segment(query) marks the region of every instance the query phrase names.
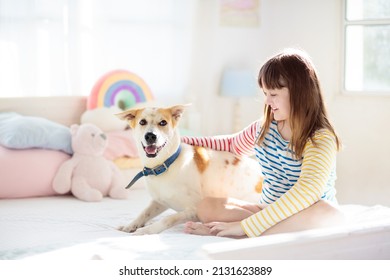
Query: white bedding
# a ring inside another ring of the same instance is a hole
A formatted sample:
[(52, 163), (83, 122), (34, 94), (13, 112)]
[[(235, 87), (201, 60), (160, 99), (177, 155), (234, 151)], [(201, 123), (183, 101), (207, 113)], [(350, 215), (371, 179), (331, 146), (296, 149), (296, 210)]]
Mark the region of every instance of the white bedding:
[[(131, 190), (131, 197), (127, 200), (117, 200), (106, 198), (101, 202), (89, 203), (81, 201), (71, 196), (64, 196), (22, 199), (0, 199), (0, 259), (60, 259), (79, 260), (100, 259), (136, 259), (140, 260), (163, 259), (181, 260), (215, 258), (225, 258), (236, 259), (247, 258), (246, 252), (228, 250), (248, 241), (209, 236), (196, 236), (183, 233), (183, 225), (178, 225), (171, 229), (160, 234), (144, 236), (135, 236), (115, 230), (117, 226), (129, 222), (145, 207), (149, 200), (149, 196), (143, 186)], [(361, 232), (370, 228), (373, 223), (377, 226), (376, 230), (381, 231), (388, 236), (387, 246), (390, 241), (390, 208), (379, 206), (369, 207), (354, 205), (347, 205), (342, 207), (349, 219), (350, 225), (343, 227), (342, 232)], [(264, 242), (275, 245), (279, 242), (282, 247), (289, 240), (290, 251), (299, 250), (303, 240), (313, 240), (314, 235), (316, 242), (326, 250), (330, 250), (329, 244), (333, 241), (340, 238), (340, 228), (330, 229), (276, 235), (270, 238), (262, 237), (251, 239), (251, 246), (264, 246)], [(390, 259), (390, 251), (387, 247), (383, 247), (383, 240), (378, 240), (376, 246), (388, 251), (381, 254), (365, 256), (368, 258), (383, 258)], [(268, 256), (272, 259), (285, 258), (294, 258), (294, 254), (278, 256), (278, 251), (273, 248), (273, 254)], [(343, 258), (365, 258), (364, 255), (343, 255)], [(221, 256), (221, 249), (230, 252)], [(308, 259), (316, 257), (313, 255), (307, 255)], [(344, 238), (348, 238), (352, 235), (344, 234)], [(365, 244), (355, 243), (363, 248)], [(268, 258), (263, 253), (261, 258)], [(320, 240), (328, 240), (322, 244)], [(295, 238), (297, 242), (290, 242)]]
[(219, 242), (227, 240), (226, 238), (194, 236), (182, 233), (183, 225), (179, 225), (158, 235), (140, 236), (135, 236), (116, 230), (117, 226), (128, 223), (148, 204), (149, 197), (144, 188), (136, 188), (131, 190), (131, 197), (127, 200), (117, 200), (106, 198), (101, 202), (89, 203), (81, 201), (71, 196), (62, 196), (37, 198), (0, 200), (0, 259), (18, 259), (32, 257), (57, 257), (75, 259), (107, 259), (121, 257), (128, 259), (201, 259), (198, 249), (204, 244), (212, 242)]

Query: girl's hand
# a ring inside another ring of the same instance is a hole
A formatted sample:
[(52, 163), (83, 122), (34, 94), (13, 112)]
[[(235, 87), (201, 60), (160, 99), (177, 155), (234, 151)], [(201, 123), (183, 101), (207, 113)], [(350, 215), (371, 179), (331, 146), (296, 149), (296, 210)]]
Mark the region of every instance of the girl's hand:
[(246, 236), (246, 235), (241, 226), (241, 222), (232, 222), (228, 223), (224, 222), (213, 222), (205, 224), (210, 230), (210, 234), (222, 237), (224, 236), (237, 237), (241, 237)]

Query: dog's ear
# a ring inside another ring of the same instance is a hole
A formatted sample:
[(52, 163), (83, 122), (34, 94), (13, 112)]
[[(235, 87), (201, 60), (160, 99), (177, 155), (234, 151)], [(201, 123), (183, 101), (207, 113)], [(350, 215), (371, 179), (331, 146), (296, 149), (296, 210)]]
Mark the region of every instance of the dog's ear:
[(134, 124), (133, 122), (136, 117), (136, 116), (140, 110), (138, 109), (132, 109), (119, 113), (115, 114), (115, 116), (122, 120), (126, 120), (130, 125), (131, 128), (133, 128)]
[(132, 110), (123, 111), (125, 112), (116, 113), (115, 116), (117, 116), (119, 119), (124, 120), (130, 121), (134, 119), (136, 117), (137, 113), (138, 110), (136, 108), (135, 110), (131, 109)]
[(182, 104), (180, 105), (176, 105), (170, 108), (171, 113), (174, 120), (177, 121), (180, 119), (186, 107), (188, 107), (192, 105), (190, 104)]

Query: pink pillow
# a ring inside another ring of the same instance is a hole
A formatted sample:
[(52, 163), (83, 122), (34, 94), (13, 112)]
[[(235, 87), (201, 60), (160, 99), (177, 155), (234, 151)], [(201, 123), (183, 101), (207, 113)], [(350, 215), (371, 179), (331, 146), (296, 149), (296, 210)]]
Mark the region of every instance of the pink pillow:
[(109, 160), (114, 160), (118, 158), (124, 157), (128, 157), (133, 158), (138, 157), (137, 149), (135, 145), (135, 141), (132, 134), (132, 130), (128, 129), (129, 130), (122, 130), (107, 132), (106, 133), (108, 140), (108, 145), (104, 153), (105, 158)]
[(44, 149), (24, 149), (22, 150), (10, 149), (0, 146), (0, 198), (18, 198), (44, 196), (57, 195), (52, 188), (52, 181), (57, 171), (61, 164), (70, 158), (70, 156), (64, 152)]

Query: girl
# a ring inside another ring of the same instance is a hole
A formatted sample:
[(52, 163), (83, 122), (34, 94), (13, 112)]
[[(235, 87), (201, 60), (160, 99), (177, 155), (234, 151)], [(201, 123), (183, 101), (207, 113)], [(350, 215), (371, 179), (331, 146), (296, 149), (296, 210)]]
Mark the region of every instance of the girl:
[(285, 50), (268, 60), (259, 71), (258, 82), (265, 95), (264, 117), (263, 121), (256, 121), (237, 134), (226, 136), (197, 138), (183, 137), (183, 142), (193, 145), (203, 146), (218, 150), (223, 149), (241, 156), (255, 154), (261, 166), (264, 179), (260, 203), (254, 204), (229, 198), (218, 198), (208, 197), (202, 200), (198, 207), (198, 217), (202, 223), (186, 222), (185, 232), (192, 234), (239, 237), (244, 236), (252, 237), (269, 234), (310, 229), (342, 223), (343, 217), (336, 207), (335, 186), (336, 153), (340, 147), (340, 141), (327, 115), (316, 71), (311, 61), (305, 53), (297, 50)]

